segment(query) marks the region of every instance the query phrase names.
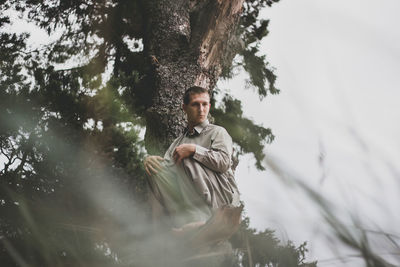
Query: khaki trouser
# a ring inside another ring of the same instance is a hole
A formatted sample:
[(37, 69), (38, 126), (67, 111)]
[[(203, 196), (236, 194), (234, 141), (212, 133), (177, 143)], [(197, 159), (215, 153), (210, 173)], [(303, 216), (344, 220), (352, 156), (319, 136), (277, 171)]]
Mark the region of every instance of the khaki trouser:
[(211, 209), (199, 194), (194, 186), (192, 178), (187, 176), (181, 167), (177, 166), (174, 164), (163, 163), (163, 168), (155, 175), (149, 177), (149, 184), (156, 200), (158, 201), (169, 216), (174, 227), (180, 227), (188, 223), (201, 221), (205, 222), (211, 217), (212, 213)]

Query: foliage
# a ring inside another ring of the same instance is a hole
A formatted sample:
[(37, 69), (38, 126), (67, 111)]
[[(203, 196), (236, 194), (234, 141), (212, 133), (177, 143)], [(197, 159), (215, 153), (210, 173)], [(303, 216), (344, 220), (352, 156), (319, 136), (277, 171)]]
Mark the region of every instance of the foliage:
[(274, 136), (269, 128), (267, 129), (263, 127), (253, 124), (252, 121), (244, 117), (240, 101), (228, 95), (225, 95), (222, 101), (222, 105), (220, 107), (216, 107), (211, 111), (216, 123), (225, 127), (235, 141), (239, 146), (239, 153), (247, 153), (252, 152), (256, 160), (256, 165), (258, 169), (264, 169), (261, 163), (264, 157), (263, 146), (264, 142), (268, 143), (273, 142)]
[[(150, 106), (153, 92), (146, 90), (152, 81), (143, 51), (144, 23), (143, 0), (95, 1), (70, 0), (64, 1), (10, 0), (1, 2), (0, 33), (0, 156), (2, 167), (0, 174), (0, 260), (5, 266), (26, 265), (101, 265), (122, 264), (121, 256), (129, 249), (129, 254), (138, 247), (121, 246), (128, 239), (134, 243), (141, 239), (128, 230), (147, 212), (133, 209), (126, 203), (141, 203), (145, 197), (144, 174), (140, 163), (145, 153), (141, 132), (145, 123), (143, 119), (145, 110)], [(245, 10), (238, 33), (245, 41), (243, 49), (232, 52), (243, 56), (242, 67), (250, 73), (250, 82), (256, 86), (261, 96), (279, 91), (274, 87), (275, 76), (266, 63), (265, 56), (259, 56), (258, 43), (267, 33), (267, 22), (258, 20), (258, 9), (271, 4), (271, 1), (246, 1)], [(226, 96), (218, 109), (213, 113), (217, 122), (228, 129), (243, 153), (253, 153), (260, 169), (265, 143), (274, 140), (271, 131), (244, 118), (239, 101)], [(15, 14), (45, 30), (54, 41), (40, 47), (28, 47), (29, 34), (7, 33), (6, 27), (15, 19)], [(266, 251), (260, 251), (256, 258), (263, 258)], [(290, 252), (301, 250), (292, 246), (288, 248)], [(118, 234), (110, 233), (111, 229), (119, 229)], [(267, 80), (269, 84), (268, 90), (264, 89)], [(121, 195), (117, 202), (115, 195)]]
[[(11, 259), (7, 255), (10, 247), (24, 256), (24, 261), (39, 265), (45, 262), (57, 262), (64, 257), (66, 262), (78, 254), (80, 260), (99, 257), (100, 252), (93, 250), (93, 243), (88, 232), (84, 231), (77, 237), (69, 234), (76, 230), (75, 224), (91, 225), (95, 222), (103, 221), (105, 217), (89, 197), (84, 183), (98, 179), (99, 172), (95, 171), (96, 162), (101, 161), (108, 167), (109, 179), (116, 177), (118, 184), (128, 186), (137, 198), (143, 197), (143, 173), (139, 163), (143, 155), (143, 146), (135, 126), (140, 122), (132, 114), (118, 92), (119, 78), (113, 78), (103, 86), (99, 80), (99, 72), (91, 69), (90, 65), (64, 70), (57, 70), (52, 66), (40, 67), (43, 63), (38, 61), (34, 54), (29, 54), (24, 52), (27, 35), (2, 33), (0, 50), (1, 62), (0, 105), (1, 121), (0, 134), (1, 154), (4, 165), (0, 172), (1, 211), (0, 228), (2, 238), (1, 259), (2, 264), (11, 265), (10, 261), (23, 258), (16, 255)], [(94, 89), (96, 94), (90, 95)], [(60, 227), (67, 224), (72, 226)]]
[[(244, 8), (236, 35), (236, 39), (233, 40), (231, 45), (232, 49), (228, 54), (231, 56), (227, 58), (227, 62), (223, 71), (223, 77), (228, 78), (233, 78), (235, 69), (241, 67), (249, 74), (250, 78), (248, 82), (248, 86), (256, 88), (261, 98), (266, 96), (268, 92), (272, 94), (276, 94), (280, 92), (275, 86), (276, 76), (273, 69), (267, 61), (265, 55), (260, 54), (260, 41), (269, 34), (268, 30), (269, 20), (267, 20), (260, 18), (260, 11), (267, 6), (271, 6), (275, 2), (279, 2), (279, 0), (263, 0), (261, 1), (249, 0), (244, 2)], [(237, 55), (242, 59), (232, 61), (232, 57)], [(268, 87), (266, 89), (266, 83), (268, 83)]]
[[(38, 64), (57, 65), (68, 63), (73, 59), (82, 61), (79, 65), (80, 75), (94, 82), (98, 81), (98, 77), (108, 66), (108, 72), (112, 72), (114, 77), (125, 77), (120, 85), (124, 93), (126, 104), (139, 116), (143, 117), (146, 109), (150, 106), (153, 93), (149, 89), (153, 81), (149, 65), (144, 52), (143, 43), (145, 46), (144, 31), (146, 20), (143, 16), (145, 8), (143, 2), (139, 0), (131, 1), (124, 0), (116, 1), (96, 1), (90, 2), (79, 0), (62, 1), (59, 5), (57, 1), (43, 1), (27, 0), (25, 1), (7, 1), (3, 8), (13, 8), (21, 13), (24, 18), (35, 23), (51, 35), (62, 31), (60, 38), (41, 51), (36, 51), (36, 58), (38, 58)], [(224, 62), (224, 71), (225, 77), (232, 77), (234, 68), (241, 67), (250, 74), (249, 85), (256, 87), (261, 98), (266, 96), (268, 91), (272, 94), (280, 92), (275, 86), (276, 77), (265, 56), (260, 54), (259, 48), (261, 39), (268, 34), (268, 20), (259, 19), (259, 13), (261, 9), (272, 5), (275, 1), (266, 0), (260, 1), (249, 0), (244, 2), (244, 10), (234, 40)], [(263, 153), (266, 143), (259, 139), (257, 151)], [(242, 147), (241, 152), (253, 153), (252, 148)], [(242, 60), (231, 62), (235, 55), (240, 56)], [(240, 145), (246, 145), (234, 136), (233, 140)], [(261, 166), (259, 160), (261, 156), (254, 154), (257, 160), (257, 167)], [(249, 125), (261, 128), (249, 120)], [(84, 89), (92, 90), (90, 84)], [(267, 138), (272, 139), (272, 133)], [(224, 123), (226, 119), (219, 122)]]
[(240, 263), (240, 266), (276, 266), (295, 267), (299, 266), (306, 267), (315, 267), (317, 263), (315, 262), (309, 263), (305, 262), (305, 254), (307, 251), (306, 247), (307, 243), (305, 242), (297, 247), (290, 241), (285, 244), (281, 243), (272, 230), (266, 230), (258, 233), (256, 230), (249, 227), (249, 221), (247, 217), (246, 219), (242, 221), (240, 231), (232, 237), (231, 241), (233, 246), (236, 250), (236, 255)]

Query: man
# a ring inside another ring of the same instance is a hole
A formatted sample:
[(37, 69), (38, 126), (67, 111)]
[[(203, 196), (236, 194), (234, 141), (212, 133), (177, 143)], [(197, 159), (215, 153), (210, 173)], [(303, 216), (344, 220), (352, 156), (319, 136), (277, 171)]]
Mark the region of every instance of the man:
[(205, 88), (194, 86), (185, 91), (182, 107), (187, 116), (188, 125), (184, 133), (173, 142), (163, 157), (155, 156), (148, 156), (144, 161), (145, 170), (149, 176), (149, 183), (152, 190), (154, 199), (170, 217), (173, 226), (182, 229), (189, 225), (202, 225), (211, 217), (215, 210), (226, 205), (239, 206), (239, 197), (232, 168), (232, 139), (224, 128), (209, 123), (207, 117), (211, 106), (209, 92)]

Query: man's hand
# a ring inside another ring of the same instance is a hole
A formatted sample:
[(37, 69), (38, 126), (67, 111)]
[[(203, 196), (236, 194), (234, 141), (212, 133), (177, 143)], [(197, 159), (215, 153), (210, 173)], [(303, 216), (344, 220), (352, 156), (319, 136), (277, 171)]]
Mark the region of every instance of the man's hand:
[(174, 151), (173, 154), (173, 158), (176, 164), (178, 164), (185, 158), (187, 158), (191, 156), (195, 153), (196, 149), (196, 145), (192, 144), (182, 144), (178, 146), (177, 146)]
[(160, 163), (165, 160), (162, 157), (158, 156), (149, 156), (145, 158), (143, 162), (145, 169), (146, 173), (151, 176), (157, 174), (158, 172), (162, 167)]

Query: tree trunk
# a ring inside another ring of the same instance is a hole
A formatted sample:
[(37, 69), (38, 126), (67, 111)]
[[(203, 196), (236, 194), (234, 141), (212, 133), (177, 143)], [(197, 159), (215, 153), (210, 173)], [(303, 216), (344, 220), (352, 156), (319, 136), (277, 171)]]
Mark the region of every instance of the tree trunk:
[(181, 108), (184, 91), (190, 86), (197, 85), (212, 90), (216, 83), (221, 72), (223, 59), (226, 51), (228, 42), (232, 37), (239, 20), (244, 0), (146, 0), (146, 9), (149, 13), (144, 42), (145, 52), (151, 66), (151, 71), (148, 75), (154, 78), (151, 90), (154, 94), (152, 105), (147, 111), (147, 124), (145, 140), (147, 150), (153, 154), (162, 154), (173, 140), (181, 134), (186, 124), (186, 119)]

